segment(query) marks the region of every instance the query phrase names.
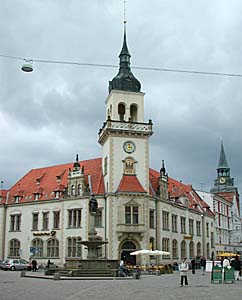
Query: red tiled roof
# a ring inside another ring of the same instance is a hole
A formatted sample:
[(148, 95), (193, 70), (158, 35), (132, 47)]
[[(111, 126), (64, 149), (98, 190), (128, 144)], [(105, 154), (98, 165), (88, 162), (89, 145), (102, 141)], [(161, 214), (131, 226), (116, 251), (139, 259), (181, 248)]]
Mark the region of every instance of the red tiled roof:
[(218, 195), (223, 198), (232, 203), (233, 202), (233, 198), (235, 194), (235, 192), (233, 191), (231, 192), (216, 192), (216, 195)]
[[(34, 201), (34, 193), (40, 193), (39, 201), (48, 200), (55, 198), (54, 191), (63, 191), (67, 188), (68, 176), (68, 170), (73, 168), (73, 163), (65, 164), (35, 169), (30, 171), (13, 186), (9, 189), (9, 198), (8, 203), (14, 202), (14, 196), (20, 196), (19, 202), (29, 202)], [(198, 211), (205, 211), (210, 214), (210, 211), (203, 201), (193, 189), (191, 185), (186, 185), (170, 177), (168, 178), (168, 191), (171, 197), (174, 198), (183, 196), (189, 200), (189, 208)], [(105, 193), (104, 179), (102, 173), (102, 160), (101, 158), (79, 161), (81, 168), (84, 167), (84, 175), (86, 182), (91, 181), (92, 193), (97, 195), (101, 195)], [(135, 175), (123, 175), (118, 188), (116, 192), (146, 193), (146, 192)], [(153, 169), (149, 169), (150, 186), (148, 191), (151, 196), (155, 196), (158, 189), (160, 173)], [(6, 196), (7, 192), (2, 191)]]
[(136, 193), (146, 193), (146, 192), (140, 183), (136, 176), (137, 175), (123, 175), (123, 176), (120, 182), (119, 187), (118, 186), (117, 192), (121, 192)]
[(220, 195), (218, 196), (222, 197), (228, 201), (232, 203), (234, 198), (235, 197), (238, 210), (239, 212), (240, 210), (240, 204), (239, 195), (237, 191), (233, 191), (229, 192), (216, 192), (216, 195)]
[[(213, 216), (213, 214), (206, 202), (202, 200), (192, 187), (191, 185), (187, 185), (174, 179), (170, 177), (168, 179), (168, 191), (171, 198), (187, 197), (188, 201), (189, 209), (191, 209), (198, 212), (205, 212), (212, 216)], [(157, 192), (160, 173), (152, 169), (150, 169), (150, 181), (154, 190)], [(177, 204), (179, 204), (183, 205), (181, 201)]]
[(0, 204), (5, 204), (6, 203), (6, 199), (8, 190), (0, 190)]
[[(22, 198), (19, 202), (30, 202), (34, 200), (34, 193), (40, 193), (40, 197), (39, 200), (48, 200), (54, 198), (54, 192), (59, 185), (60, 191), (63, 190), (63, 187), (67, 187), (68, 170), (73, 168), (73, 163), (65, 164), (41, 168), (31, 170), (21, 179), (13, 186), (9, 189), (9, 204), (14, 200), (12, 197), (17, 196), (20, 190)], [(101, 165), (101, 158), (97, 158), (95, 159), (87, 160), (79, 162), (81, 166), (84, 166), (85, 177), (87, 181), (87, 176), (90, 175), (92, 190), (93, 194), (104, 194), (105, 191)], [(56, 180), (58, 175), (58, 181)]]

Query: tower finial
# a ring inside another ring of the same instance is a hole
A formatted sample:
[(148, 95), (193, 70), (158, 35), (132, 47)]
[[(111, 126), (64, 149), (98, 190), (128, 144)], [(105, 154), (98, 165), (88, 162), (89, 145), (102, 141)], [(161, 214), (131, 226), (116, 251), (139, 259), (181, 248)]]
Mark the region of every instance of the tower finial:
[(136, 79), (132, 73), (130, 65), (130, 60), (131, 56), (129, 52), (127, 44), (126, 31), (126, 25), (127, 21), (126, 16), (126, 6), (127, 0), (124, 0), (124, 32), (123, 45), (120, 53), (119, 56), (120, 61), (119, 62), (119, 71), (117, 75), (109, 82), (109, 93), (113, 90), (127, 91), (134, 92), (140, 92), (141, 86), (140, 82)]
[(127, 4), (127, 0), (124, 0), (124, 24), (125, 28), (127, 26), (125, 25), (127, 22), (127, 16), (126, 18), (127, 13), (127, 9), (126, 4)]

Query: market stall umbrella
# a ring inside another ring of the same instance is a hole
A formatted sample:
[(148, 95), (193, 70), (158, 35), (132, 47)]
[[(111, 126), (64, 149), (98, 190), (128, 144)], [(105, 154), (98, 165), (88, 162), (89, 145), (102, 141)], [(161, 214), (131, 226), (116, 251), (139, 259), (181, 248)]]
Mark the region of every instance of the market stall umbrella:
[(153, 250), (152, 252), (152, 250), (142, 249), (143, 250), (138, 250), (130, 253), (130, 255), (152, 255)]
[(152, 254), (150, 255), (170, 255), (170, 252), (168, 252), (160, 250), (156, 250), (152, 251)]
[(223, 253), (217, 256), (222, 257), (227, 257), (240, 256), (240, 254), (231, 253), (227, 252), (229, 253)]

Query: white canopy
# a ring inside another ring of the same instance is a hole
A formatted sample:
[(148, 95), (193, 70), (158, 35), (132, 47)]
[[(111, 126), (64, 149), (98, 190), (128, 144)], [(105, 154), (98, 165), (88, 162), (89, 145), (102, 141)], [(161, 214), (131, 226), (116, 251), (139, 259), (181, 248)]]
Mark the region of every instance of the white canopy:
[(161, 250), (153, 250), (141, 249), (143, 250), (138, 250), (130, 253), (130, 255), (170, 255), (170, 252), (163, 251)]

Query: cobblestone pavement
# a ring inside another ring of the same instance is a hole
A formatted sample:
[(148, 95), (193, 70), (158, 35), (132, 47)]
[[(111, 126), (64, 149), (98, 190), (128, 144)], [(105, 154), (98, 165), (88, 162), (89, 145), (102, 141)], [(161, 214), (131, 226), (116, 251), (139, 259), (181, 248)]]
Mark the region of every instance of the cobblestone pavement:
[(0, 271), (0, 300), (46, 300), (97, 300), (95, 299), (108, 300), (114, 299), (123, 300), (142, 300), (157, 299), (168, 300), (172, 299), (181, 300), (214, 300), (223, 299), (238, 300), (242, 299), (242, 281), (237, 281), (233, 284), (228, 283), (224, 284), (210, 284), (210, 274), (202, 275), (199, 269), (195, 275), (189, 274), (189, 287), (179, 287), (179, 274), (177, 273), (158, 276), (152, 275), (143, 275), (140, 280), (64, 280), (58, 281), (47, 279), (20, 277), (21, 272)]

